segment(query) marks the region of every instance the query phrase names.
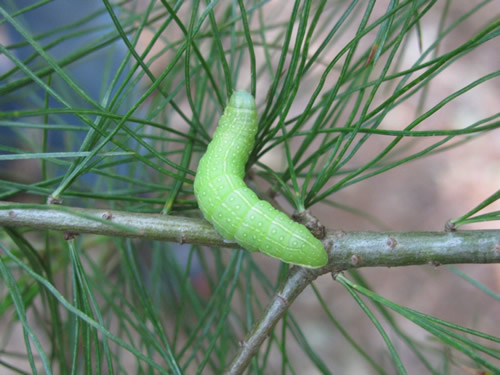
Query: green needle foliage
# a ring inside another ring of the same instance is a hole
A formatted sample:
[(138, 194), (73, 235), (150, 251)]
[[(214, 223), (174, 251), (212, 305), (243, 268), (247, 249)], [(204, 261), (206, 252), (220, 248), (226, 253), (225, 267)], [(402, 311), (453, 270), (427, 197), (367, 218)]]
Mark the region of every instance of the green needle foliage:
[[(471, 82), (456, 76), (452, 91), (437, 99), (429, 94), (430, 88), (440, 84), (454, 64), (476, 59), (487, 49), (498, 50), (500, 9), (495, 1), (465, 2), (426, 0), (386, 1), (214, 1), (120, 0), (87, 1), (81, 10), (75, 1), (1, 1), (0, 5), (0, 200), (10, 203), (1, 210), (21, 208), (73, 214), (93, 222), (133, 230), (111, 220), (113, 210), (200, 218), (192, 188), (197, 165), (233, 89), (246, 89), (257, 98), (260, 130), (248, 164), (251, 188), (267, 200), (279, 194), (295, 211), (340, 209), (389, 230), (380, 219), (360, 208), (336, 202), (336, 193), (418, 160), (463, 147), (479, 137), (498, 137), (500, 118), (498, 108), (481, 118), (468, 118), (460, 128), (428, 128), (427, 121), (446, 111), (448, 105), (468, 94), (485, 95), (481, 88), (500, 81), (500, 71), (479, 70)], [(3, 227), (0, 233), (0, 374), (219, 374), (229, 368), (237, 352), (251, 342), (254, 327), (274, 314), (267, 302), (281, 298), (282, 288), (294, 273), (284, 264), (274, 273), (254, 253), (138, 239)], [(495, 332), (482, 332), (406, 307), (376, 293), (376, 287), (360, 269), (335, 274), (328, 287), (353, 302), (351, 308), (373, 326), (374, 341), (365, 342), (356, 333), (356, 327), (343, 320), (340, 309), (321, 282), (312, 285), (266, 334), (267, 340), (248, 358), (248, 374), (348, 373), (354, 363), (366, 373), (500, 374), (500, 341)], [(466, 224), (500, 221), (500, 210), (489, 209), (500, 199), (500, 189), (448, 222), (450, 232)], [(457, 268), (438, 269), (498, 304), (498, 293)], [(417, 112), (388, 127), (394, 113), (409, 103)], [(102, 208), (111, 213), (100, 220), (73, 207)], [(262, 156), (271, 151), (283, 156), (279, 167), (269, 165)], [(375, 140), (384, 145), (375, 152), (365, 152)], [(339, 364), (337, 350), (347, 354)], [(329, 333), (318, 340), (318, 331)], [(414, 334), (416, 326), (425, 336)]]

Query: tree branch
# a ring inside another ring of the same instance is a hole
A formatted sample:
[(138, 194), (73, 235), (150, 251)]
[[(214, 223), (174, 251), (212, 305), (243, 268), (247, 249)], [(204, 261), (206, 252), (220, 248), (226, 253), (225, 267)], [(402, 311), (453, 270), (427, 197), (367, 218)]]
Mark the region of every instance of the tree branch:
[[(500, 231), (414, 232), (389, 233), (375, 232), (348, 232), (328, 230), (323, 242), (330, 258), (328, 265), (317, 270), (321, 274), (353, 268), (383, 266), (392, 267), (425, 264), (484, 263), (500, 263)], [(25, 227), (42, 230), (55, 230), (73, 234), (84, 233), (139, 238), (231, 248), (242, 248), (235, 243), (226, 242), (213, 228), (209, 223), (201, 219), (173, 216), (93, 209), (73, 208), (55, 205), (42, 205), (0, 202), (0, 226), (13, 227)]]

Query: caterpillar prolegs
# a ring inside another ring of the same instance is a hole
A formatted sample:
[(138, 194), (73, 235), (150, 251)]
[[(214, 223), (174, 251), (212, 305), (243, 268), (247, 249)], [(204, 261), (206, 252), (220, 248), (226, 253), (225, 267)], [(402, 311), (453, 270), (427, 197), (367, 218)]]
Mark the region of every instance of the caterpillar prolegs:
[(243, 180), (245, 173), (245, 166), (253, 146), (258, 127), (255, 101), (252, 95), (244, 91), (236, 91), (231, 97), (229, 104), (225, 109), (212, 140), (209, 144), (206, 152), (200, 161), (194, 183), (194, 190), (200, 209), (207, 220), (212, 223), (219, 234), (228, 240), (235, 241), (248, 251), (258, 251), (288, 263), (314, 268), (324, 266), (328, 260), (326, 252), (321, 242), (311, 234), (305, 226), (293, 221), (285, 214), (275, 209), (266, 201), (260, 200), (254, 192), (246, 186)]

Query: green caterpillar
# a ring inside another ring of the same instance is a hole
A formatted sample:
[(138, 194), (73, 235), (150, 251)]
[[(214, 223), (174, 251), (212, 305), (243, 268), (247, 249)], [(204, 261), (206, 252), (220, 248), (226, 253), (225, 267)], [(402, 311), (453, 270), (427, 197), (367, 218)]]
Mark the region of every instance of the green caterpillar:
[(259, 200), (256, 194), (246, 186), (243, 180), (245, 173), (245, 166), (253, 146), (258, 127), (255, 101), (251, 94), (244, 91), (237, 91), (232, 95), (206, 152), (200, 161), (194, 183), (194, 192), (200, 209), (207, 220), (212, 223), (219, 234), (227, 240), (235, 241), (248, 251), (258, 251), (288, 263), (314, 268), (326, 265), (328, 258), (322, 243), (310, 233), (305, 226), (293, 221), (285, 214), (275, 209), (267, 201)]

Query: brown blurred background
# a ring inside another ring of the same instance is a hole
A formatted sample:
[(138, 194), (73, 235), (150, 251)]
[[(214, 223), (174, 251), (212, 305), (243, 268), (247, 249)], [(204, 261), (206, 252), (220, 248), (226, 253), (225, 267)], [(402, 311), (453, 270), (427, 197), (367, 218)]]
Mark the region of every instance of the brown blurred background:
[[(312, 208), (313, 213), (328, 227), (348, 231), (442, 231), (447, 220), (461, 216), (497, 190), (500, 185), (500, 130), (476, 138), (457, 148), (410, 163), (349, 187), (333, 195), (332, 200), (363, 211), (378, 221), (350, 213), (341, 209), (319, 204)], [(500, 305), (491, 298), (456, 276), (444, 266), (419, 266), (394, 269), (381, 268), (365, 269), (361, 271), (376, 292), (389, 299), (422, 312), (500, 337)], [(308, 335), (314, 348), (335, 374), (370, 374), (370, 370), (330, 323), (319, 307), (313, 292), (309, 289), (299, 297), (292, 309)], [(437, 102), (481, 76), (500, 68), (500, 40), (497, 38), (457, 61), (431, 82), (423, 111), (432, 107)], [(461, 128), (499, 111), (500, 80), (494, 79), (457, 98), (419, 126), (416, 130)], [(328, 276), (323, 276), (316, 283), (331, 309), (346, 330), (363, 345), (364, 349), (377, 359), (382, 358), (391, 367), (385, 345), (376, 330), (346, 291)], [(494, 15), (500, 14), (500, 2), (492, 2), (449, 35), (441, 44), (440, 51), (448, 51), (471, 37)], [(407, 101), (393, 110), (383, 123), (383, 129), (402, 129), (417, 117), (418, 97)], [(496, 292), (500, 294), (500, 265), (463, 265), (457, 267)], [(438, 23), (446, 2), (439, 2), (421, 23), (422, 43), (424, 50), (434, 41)], [(356, 156), (350, 165), (360, 165), (385, 147), (392, 138), (375, 136), (371, 138)], [(396, 340), (396, 345), (410, 374), (424, 374), (427, 370)], [(286, 21), (288, 2), (274, 1), (266, 6), (266, 14), (273, 18), (275, 23)], [(403, 60), (403, 66), (410, 66), (421, 53), (418, 37), (415, 31)], [(431, 336), (405, 319), (397, 319), (401, 326), (409, 335), (421, 338), (423, 342), (434, 342)], [(293, 352), (294, 343), (290, 343), (289, 356), (296, 359), (302, 374), (317, 374), (302, 354)], [(276, 169), (283, 167), (283, 151), (278, 149), (260, 160)], [(452, 2), (449, 20), (454, 20), (471, 8), (470, 2)], [(406, 140), (408, 155), (435, 141), (424, 138)], [(489, 222), (469, 226), (462, 229), (499, 229), (499, 222)], [(263, 266), (271, 273), (276, 271), (276, 264), (257, 254)], [(262, 104), (269, 81), (258, 81), (259, 91), (263, 95), (256, 99)], [(167, 55), (152, 66), (159, 72), (163, 70), (169, 60)], [(379, 1), (374, 15), (384, 14), (388, 1)], [(352, 35), (346, 34), (338, 43), (338, 49), (330, 51), (333, 57)], [(303, 101), (297, 100), (297, 114), (305, 104), (309, 94), (304, 94)], [(495, 202), (486, 211), (500, 210), (500, 202)], [(470, 373), (467, 368), (457, 367), (456, 373)], [(142, 46), (148, 42), (147, 31), (143, 35)], [(243, 76), (238, 86), (246, 87)], [(0, 42), (6, 37), (0, 28)], [(373, 40), (366, 38), (365, 47)], [(352, 23), (353, 32), (358, 25)], [(319, 46), (312, 44), (311, 51)]]

